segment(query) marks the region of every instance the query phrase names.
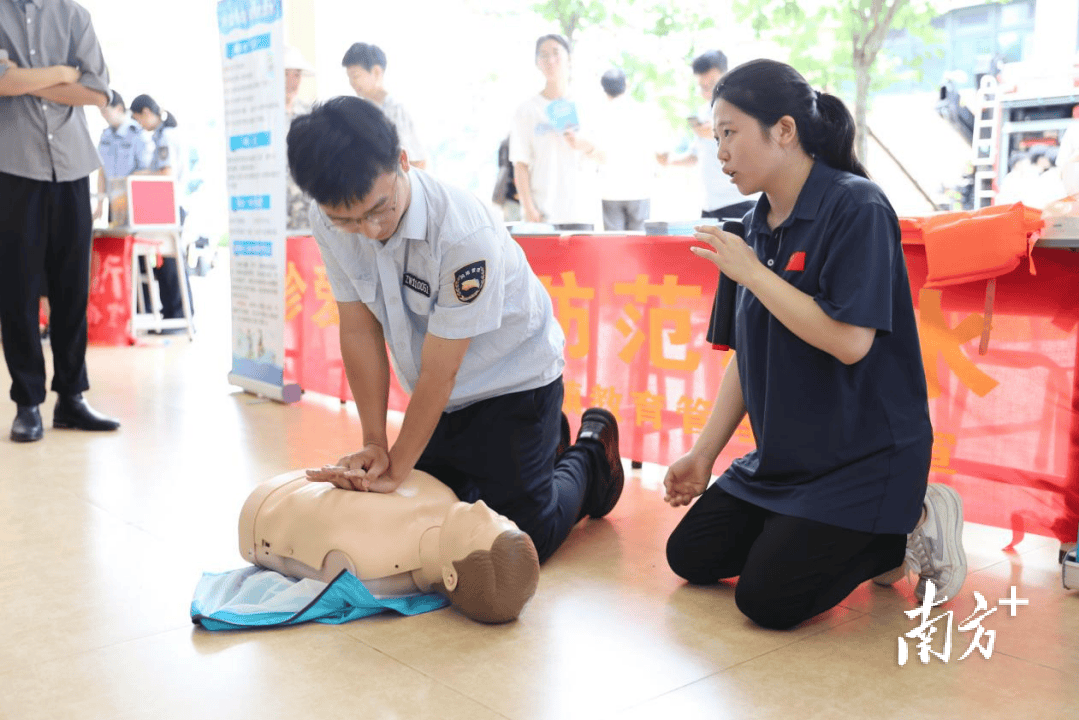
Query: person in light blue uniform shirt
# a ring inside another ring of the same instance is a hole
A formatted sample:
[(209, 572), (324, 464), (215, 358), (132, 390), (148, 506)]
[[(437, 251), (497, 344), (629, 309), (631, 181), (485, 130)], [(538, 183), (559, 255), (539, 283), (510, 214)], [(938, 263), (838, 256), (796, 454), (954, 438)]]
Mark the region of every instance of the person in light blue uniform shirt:
[[(187, 211), (183, 208), (185, 163), (176, 129), (178, 124), (175, 116), (164, 110), (149, 95), (143, 94), (136, 97), (131, 104), (131, 115), (150, 136), (151, 149), (149, 163), (146, 167), (140, 167), (139, 172), (172, 176), (175, 180), (176, 193), (180, 203), (180, 224), (182, 225)], [(184, 317), (179, 282), (174, 259), (166, 256), (153, 271), (159, 287), (163, 319), (175, 319)], [(164, 334), (188, 332), (183, 327), (159, 331)], [(189, 306), (194, 314), (194, 303), (188, 281)], [(188, 272), (187, 263), (183, 263), (184, 273)]]
[[(605, 516), (621, 495), (623, 477), (614, 415), (598, 407), (585, 411), (576, 443), (570, 446), (568, 422), (561, 412), (564, 337), (547, 294), (520, 247), (480, 200), (411, 166), (393, 123), (373, 105), (358, 98), (338, 97), (293, 120), (287, 139), (290, 170), (298, 186), (313, 199), (309, 215), (339, 310), (342, 358), (363, 428), (363, 448), (310, 475), (349, 490), (393, 492), (415, 467), (441, 478), (465, 502), (482, 500), (530, 534), (542, 562), (560, 545), (580, 518)], [(391, 447), (386, 433), (390, 362), (398, 380), (411, 397), (398, 436)]]
[[(151, 146), (143, 129), (127, 112), (125, 101), (118, 92), (113, 91), (111, 102), (100, 111), (109, 126), (102, 131), (97, 150), (103, 163), (99, 173), (97, 204), (94, 217), (102, 217), (106, 199), (112, 204), (115, 199), (123, 197), (126, 191), (125, 178), (138, 170), (150, 167)], [(110, 215), (110, 221), (117, 221)]]

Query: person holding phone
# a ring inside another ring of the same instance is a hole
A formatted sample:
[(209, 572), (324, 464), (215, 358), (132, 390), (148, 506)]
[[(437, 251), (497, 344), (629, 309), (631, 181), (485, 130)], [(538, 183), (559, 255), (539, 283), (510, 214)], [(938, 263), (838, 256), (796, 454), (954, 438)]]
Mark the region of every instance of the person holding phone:
[[(787, 629), (835, 606), (865, 580), (893, 583), (912, 570), (920, 577), (914, 593), (922, 600), (932, 580), (935, 599), (954, 599), (966, 576), (961, 499), (951, 487), (927, 483), (933, 440), (918, 334), (896, 213), (853, 153), (854, 121), (841, 99), (816, 91), (788, 64), (758, 59), (738, 67), (722, 79), (714, 89), (713, 127), (721, 166), (740, 192), (763, 194), (744, 219), (745, 239), (711, 226), (699, 226), (696, 237), (706, 245), (692, 250), (737, 283), (732, 349), (736, 352), (724, 375), (710, 417), (690, 452), (671, 465), (664, 482), (667, 502), (676, 507), (694, 503), (668, 539), (667, 558), (673, 572), (698, 585), (738, 576), (734, 602), (743, 613), (763, 627)], [(734, 462), (709, 486), (713, 464), (747, 413), (757, 448)]]
[(510, 135), (509, 153), (514, 170), (513, 177), (525, 221), (558, 224), (585, 223), (592, 221), (599, 213), (598, 197), (594, 187), (589, 185), (585, 164), (595, 158), (596, 145), (581, 134), (575, 105), (569, 97), (570, 45), (566, 38), (556, 33), (540, 36), (535, 45), (535, 62), (545, 81), (544, 89), (521, 104), (515, 113)]
[[(744, 196), (723, 172), (717, 157), (716, 141), (712, 134), (709, 105), (705, 105), (699, 113), (687, 116), (687, 123), (693, 134), (693, 141), (687, 152), (673, 158), (667, 153), (658, 153), (657, 158), (661, 165), (684, 166), (699, 165), (704, 194), (701, 217), (716, 219), (739, 219), (753, 207), (758, 195)], [(701, 96), (707, 104), (711, 102), (712, 92), (729, 67), (726, 55), (721, 50), (711, 50), (700, 55), (692, 61), (692, 70), (696, 78)]]

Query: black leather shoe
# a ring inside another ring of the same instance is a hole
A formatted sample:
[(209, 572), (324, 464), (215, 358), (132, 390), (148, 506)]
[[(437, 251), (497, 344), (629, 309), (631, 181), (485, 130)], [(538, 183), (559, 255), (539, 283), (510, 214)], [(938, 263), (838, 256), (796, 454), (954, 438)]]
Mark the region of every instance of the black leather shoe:
[(75, 395), (65, 396), (60, 396), (54, 409), (53, 427), (63, 429), (77, 429), (91, 431), (109, 431), (116, 430), (120, 425), (119, 421), (96, 412), (89, 405), (80, 393)]
[(18, 405), (17, 413), (11, 429), (10, 437), (13, 442), (33, 442), (43, 438), (43, 426), (38, 406), (34, 405), (28, 406)]
[(624, 484), (624, 473), (619, 452), (619, 443), (617, 421), (612, 413), (602, 408), (589, 408), (583, 413), (580, 429), (577, 436), (577, 443), (584, 441), (600, 442), (604, 450), (604, 457), (607, 465), (606, 472), (603, 476), (593, 479), (589, 486), (582, 512), (594, 518), (603, 517), (611, 511), (620, 497)]

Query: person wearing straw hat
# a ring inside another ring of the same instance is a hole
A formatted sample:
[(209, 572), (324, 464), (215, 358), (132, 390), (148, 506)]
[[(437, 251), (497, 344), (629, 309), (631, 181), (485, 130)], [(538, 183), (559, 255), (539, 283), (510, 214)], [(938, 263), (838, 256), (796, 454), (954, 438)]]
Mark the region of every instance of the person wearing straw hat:
[[(296, 46), (285, 46), (284, 56), (285, 78), (285, 108), (288, 126), (298, 116), (311, 112), (311, 104), (298, 97), (302, 79), (306, 76), (314, 76), (314, 70)], [(310, 199), (296, 184), (290, 173), (286, 173), (287, 229), (291, 231), (298, 230), (305, 230), (309, 227), (308, 210)]]

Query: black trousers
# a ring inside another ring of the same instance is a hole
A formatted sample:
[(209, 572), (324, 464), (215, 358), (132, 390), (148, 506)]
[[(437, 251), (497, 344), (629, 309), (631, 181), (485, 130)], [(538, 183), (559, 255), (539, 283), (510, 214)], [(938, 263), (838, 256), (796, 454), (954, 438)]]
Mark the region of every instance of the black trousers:
[(755, 207), (756, 202), (751, 200), (744, 201), (712, 210), (702, 210), (701, 218), (724, 219), (736, 219), (741, 220), (744, 215)]
[(67, 182), (41, 181), (0, 173), (0, 331), (5, 359), (12, 379), (10, 396), (18, 405), (40, 405), (46, 397), (46, 373), (39, 326), (39, 299), (46, 284), (50, 308), (50, 333), (54, 370), (51, 389), (63, 395), (81, 393), (89, 388), (85, 357), (87, 342), (87, 312), (92, 234), (92, 219), (88, 178)]
[[(175, 258), (169, 257), (162, 257), (160, 266), (153, 266), (151, 270), (158, 284), (159, 297), (163, 319), (175, 319), (184, 318), (180, 285), (177, 270), (177, 262)], [(188, 282), (186, 282), (189, 306), (192, 316), (194, 315), (194, 303), (190, 283), (188, 267), (185, 261), (182, 267)], [(149, 288), (142, 284), (141, 289), (143, 297), (144, 306), (148, 308), (152, 307)], [(143, 264), (143, 270), (146, 270), (147, 259), (145, 257), (139, 261)]]
[(556, 460), (556, 449), (560, 436), (563, 381), (559, 379), (539, 389), (508, 394), (481, 401), (454, 412), (444, 413), (416, 468), (429, 473), (448, 485), (462, 501), (484, 500), (488, 506), (513, 521), (532, 538), (542, 563), (560, 546), (580, 517), (582, 505), (591, 480), (607, 470), (602, 445), (590, 442), (573, 445)]
[(762, 627), (788, 629), (837, 605), (863, 582), (902, 565), (905, 555), (906, 535), (888, 535), (859, 532), (811, 520), (780, 515), (734, 497), (714, 483), (695, 502), (667, 540), (667, 561), (674, 572), (693, 584), (711, 584), (720, 579), (739, 576), (734, 598), (740, 611)]

